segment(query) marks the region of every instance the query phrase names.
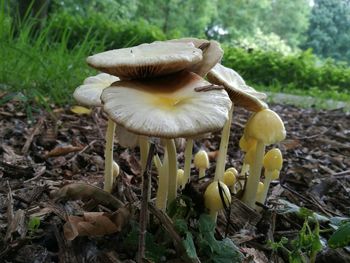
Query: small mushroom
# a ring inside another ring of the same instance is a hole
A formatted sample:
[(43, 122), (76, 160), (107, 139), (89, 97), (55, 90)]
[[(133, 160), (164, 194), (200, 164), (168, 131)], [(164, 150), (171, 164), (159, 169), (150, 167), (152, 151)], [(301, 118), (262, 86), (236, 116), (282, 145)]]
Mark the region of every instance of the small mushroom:
[(231, 167), (226, 170), (223, 177), (223, 181), (230, 189), (233, 194), (235, 191), (235, 185), (237, 181), (238, 172), (237, 171), (235, 168)]
[(177, 161), (174, 138), (183, 137), (192, 137), (198, 134), (220, 130), (227, 119), (228, 108), (232, 106), (226, 91), (217, 89), (197, 92), (197, 88), (210, 85), (209, 83), (195, 73), (183, 71), (178, 73), (152, 79), (121, 81), (115, 83), (110, 87), (104, 90), (101, 97), (104, 103), (104, 109), (110, 118), (130, 131), (142, 135), (163, 138), (168, 156), (168, 183), (169, 187), (168, 196), (169, 203), (175, 199), (177, 186), (176, 185)]
[[(208, 80), (212, 83), (218, 85), (222, 85), (228, 93), (233, 104), (234, 105), (240, 106), (252, 111), (258, 111), (267, 108), (267, 105), (260, 99), (265, 99), (266, 95), (262, 93), (256, 91), (252, 88), (246, 85), (244, 81), (240, 75), (232, 69), (224, 67), (220, 64), (216, 64), (216, 66), (210, 70), (207, 76)], [(229, 113), (229, 118), (222, 131), (220, 146), (219, 152), (216, 165), (215, 176), (215, 180), (221, 180), (224, 173), (225, 166), (225, 162), (227, 151), (233, 112), (233, 105)]]
[(264, 204), (267, 196), (268, 191), (271, 181), (278, 179), (280, 171), (282, 168), (283, 161), (282, 154), (280, 150), (276, 148), (273, 148), (266, 153), (263, 160), (263, 164), (265, 171), (264, 187), (260, 197), (258, 201), (263, 204)]
[(209, 160), (207, 152), (203, 150), (200, 150), (195, 154), (194, 159), (194, 163), (195, 167), (199, 170), (199, 178), (203, 178), (205, 175), (205, 170), (209, 168)]
[[(211, 216), (216, 223), (217, 213), (217, 212), (221, 210), (225, 207), (228, 206), (231, 202), (231, 194), (229, 189), (223, 182), (219, 181), (214, 181), (208, 185), (204, 193), (204, 200), (205, 206), (209, 211), (210, 216)], [(221, 195), (220, 193), (221, 190)]]
[(135, 79), (148, 78), (165, 75), (181, 71), (201, 61), (202, 59), (202, 50), (197, 48), (191, 43), (182, 43), (160, 42), (159, 41), (149, 44), (142, 44), (134, 47), (112, 50), (96, 54), (87, 58), (87, 62), (90, 66), (99, 70), (126, 80), (129, 79)]
[[(73, 97), (80, 103), (87, 106), (91, 107), (95, 106), (98, 107), (102, 106), (100, 98), (103, 90), (108, 87), (114, 82), (120, 79), (105, 73), (101, 73), (99, 74), (85, 79), (84, 83), (75, 90)], [(113, 184), (113, 146), (115, 127), (115, 123), (110, 119), (108, 119), (107, 125), (105, 149), (105, 160), (104, 183), (104, 189), (109, 192), (111, 192)]]
[(185, 186), (187, 182), (186, 178), (184, 176), (184, 170), (182, 169), (178, 169), (177, 174), (177, 187), (181, 189), (183, 189)]
[(257, 140), (255, 155), (254, 161), (250, 168), (251, 173), (250, 174), (245, 191), (241, 200), (254, 209), (255, 206), (256, 194), (258, 186), (260, 180), (260, 176), (263, 163), (263, 159), (265, 152), (265, 146), (273, 144), (281, 141), (285, 138), (286, 134), (285, 128), (283, 123), (280, 117), (273, 111), (269, 109), (264, 109), (254, 114), (248, 121), (246, 125), (245, 132), (246, 136), (251, 137)]

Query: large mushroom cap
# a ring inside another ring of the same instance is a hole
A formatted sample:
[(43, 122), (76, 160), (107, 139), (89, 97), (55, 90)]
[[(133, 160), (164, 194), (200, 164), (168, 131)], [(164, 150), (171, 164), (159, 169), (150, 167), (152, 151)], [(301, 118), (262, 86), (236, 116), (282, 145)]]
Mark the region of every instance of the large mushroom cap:
[(267, 108), (266, 103), (260, 100), (267, 98), (265, 94), (257, 91), (251, 87), (248, 86), (240, 75), (232, 69), (225, 67), (220, 64), (216, 64), (216, 66), (210, 70), (207, 76), (208, 79), (211, 83), (219, 85), (223, 85), (228, 93), (232, 101), (235, 105), (240, 106), (252, 111), (259, 111), (263, 109)]
[(223, 55), (223, 51), (220, 45), (217, 41), (193, 38), (180, 38), (182, 39), (178, 39), (168, 40), (171, 42), (189, 43), (193, 43), (195, 47), (201, 49), (203, 52), (203, 57), (202, 61), (201, 61), (196, 64), (195, 64), (188, 68), (188, 70), (197, 74), (203, 77), (220, 61)]
[(196, 91), (196, 88), (211, 85), (195, 73), (184, 71), (176, 74), (166, 76), (153, 79), (126, 81), (119, 81), (103, 91), (101, 98), (104, 103), (104, 109), (108, 114), (110, 118), (127, 129), (135, 133), (150, 136), (166, 138), (188, 137), (207, 132), (212, 132), (222, 129), (228, 117), (228, 112), (231, 106), (231, 102), (225, 90), (223, 89), (214, 89), (203, 91)]
[(266, 145), (274, 144), (281, 141), (285, 139), (286, 133), (284, 125), (281, 119), (278, 114), (273, 111), (269, 109), (265, 109), (253, 114), (251, 118), (248, 121), (245, 128), (245, 132), (248, 137), (252, 137), (262, 142)]
[(75, 100), (79, 102), (79, 103), (89, 107), (94, 106), (101, 106), (101, 102), (100, 97), (103, 90), (108, 87), (114, 82), (119, 80), (120, 79), (116, 77), (105, 73), (100, 73), (98, 75), (86, 78), (83, 83), (83, 85), (79, 86), (74, 92), (73, 96)]
[(191, 43), (154, 42), (150, 44), (142, 44), (138, 46), (107, 51), (88, 57), (87, 62), (90, 66), (99, 70), (119, 77), (123, 79), (134, 79), (147, 78), (164, 75), (180, 71), (189, 67), (201, 61), (202, 59), (202, 50), (198, 49)]

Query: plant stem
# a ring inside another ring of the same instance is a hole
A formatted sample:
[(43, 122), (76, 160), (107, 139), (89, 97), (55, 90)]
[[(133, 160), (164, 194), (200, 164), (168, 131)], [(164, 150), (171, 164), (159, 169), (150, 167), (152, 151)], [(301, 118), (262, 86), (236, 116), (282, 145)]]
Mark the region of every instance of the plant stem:
[(113, 155), (114, 135), (116, 124), (109, 118), (108, 117), (106, 136), (105, 141), (106, 139), (105, 148), (105, 161), (104, 182), (104, 190), (108, 192), (112, 192), (113, 182)]
[(250, 170), (251, 172), (248, 179), (246, 183), (245, 191), (242, 198), (242, 201), (252, 208), (255, 208), (256, 195), (258, 187), (258, 185), (260, 181), (261, 170), (263, 165), (263, 159), (265, 152), (265, 145), (263, 142), (259, 141), (257, 143), (255, 155), (253, 164), (251, 165)]
[(205, 170), (207, 169), (203, 168), (200, 168), (199, 171), (199, 179), (205, 177)]
[(185, 157), (184, 170), (184, 174), (185, 180), (187, 183), (190, 179), (191, 166), (192, 158), (193, 143), (193, 139), (192, 138), (188, 138), (186, 143), (185, 152)]
[(168, 205), (176, 198), (177, 190), (177, 160), (175, 143), (173, 139), (166, 139), (166, 146), (168, 154)]
[(232, 116), (234, 107), (233, 103), (230, 109), (228, 119), (225, 124), (222, 131), (221, 139), (218, 157), (217, 160), (214, 180), (217, 180), (222, 181), (222, 178), (224, 174), (225, 167), (225, 163), (227, 152), (230, 134), (230, 130), (232, 121)]

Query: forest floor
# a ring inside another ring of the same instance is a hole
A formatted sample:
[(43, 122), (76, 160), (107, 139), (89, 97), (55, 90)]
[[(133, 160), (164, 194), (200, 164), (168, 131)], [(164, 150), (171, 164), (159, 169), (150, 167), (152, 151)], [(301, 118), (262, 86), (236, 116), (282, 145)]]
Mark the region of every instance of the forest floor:
[[(0, 262), (134, 262), (137, 249), (137, 232), (134, 225), (138, 222), (142, 179), (140, 169), (138, 149), (125, 149), (115, 144), (114, 159), (122, 169), (112, 196), (97, 189), (103, 188), (105, 116), (96, 108), (90, 115), (78, 115), (71, 112), (69, 108), (54, 108), (51, 112), (39, 111), (30, 116), (21, 102), (13, 100), (0, 106)], [(326, 246), (326, 240), (329, 236), (329, 219), (350, 216), (350, 114), (339, 109), (331, 110), (304, 109), (293, 106), (274, 104), (270, 107), (279, 114), (284, 122), (287, 132), (287, 139), (278, 145), (284, 157), (284, 164), (278, 181), (273, 182), (269, 200), (261, 213), (246, 210), (248, 214), (234, 214), (241, 208), (233, 207), (229, 217), (219, 216), (215, 237), (219, 240), (226, 236), (233, 240), (245, 258), (245, 262), (288, 262), (288, 256), (284, 250), (272, 251), (266, 240), (278, 241), (284, 236), (290, 240), (297, 239), (305, 220), (297, 216), (292, 204), (306, 208), (325, 217), (325, 221), (320, 220), (323, 249), (318, 255), (316, 262), (350, 262), (350, 252), (346, 249), (331, 249)], [(161, 215), (152, 207), (150, 225), (147, 229), (149, 233), (146, 246), (146, 262), (182, 262), (179, 248), (173, 240), (175, 234), (171, 232)], [(197, 171), (192, 167), (191, 185), (184, 189), (184, 195), (200, 203), (202, 186), (214, 176), (216, 151), (219, 147), (220, 134), (213, 134), (195, 142), (194, 152), (202, 147), (209, 152), (211, 166), (207, 172), (208, 179), (197, 181)], [(226, 167), (241, 168), (243, 156), (237, 145), (250, 112), (237, 108), (234, 113)], [(198, 259), (204, 262), (236, 262), (207, 258), (204, 251), (198, 250)], [(177, 144), (179, 165), (183, 164), (183, 142)], [(156, 172), (152, 169), (152, 197), (154, 197), (157, 181)], [(86, 222), (86, 232), (76, 228), (76, 220)], [(202, 211), (197, 211), (190, 216), (193, 223)], [(120, 207), (120, 201), (127, 205)], [(164, 232), (159, 229), (165, 226)], [(161, 154), (161, 147), (157, 147)]]

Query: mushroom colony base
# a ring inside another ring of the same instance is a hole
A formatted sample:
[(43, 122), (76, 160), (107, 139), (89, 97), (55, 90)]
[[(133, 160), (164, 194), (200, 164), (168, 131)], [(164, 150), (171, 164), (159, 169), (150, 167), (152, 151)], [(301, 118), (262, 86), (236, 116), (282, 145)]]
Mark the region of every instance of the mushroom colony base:
[[(51, 113), (39, 111), (29, 118), (23, 105), (16, 101), (11, 101), (0, 107), (0, 262), (134, 262), (137, 249), (137, 236), (133, 238), (130, 234), (139, 217), (141, 182), (138, 147), (133, 151), (115, 145), (114, 158), (120, 166), (120, 174), (117, 187), (112, 194), (104, 194), (80, 184), (59, 195), (59, 201), (52, 194), (63, 186), (74, 183), (86, 183), (103, 189), (104, 139), (107, 118), (99, 118), (101, 113), (97, 108), (88, 115), (77, 115), (65, 108), (54, 108)], [(294, 239), (304, 223), (292, 213), (278, 214), (279, 200), (286, 200), (295, 205), (302, 206), (325, 216), (350, 216), (350, 200), (349, 196), (350, 182), (350, 115), (338, 110), (330, 111), (298, 108), (286, 105), (271, 105), (272, 109), (278, 113), (284, 121), (288, 136), (286, 140), (279, 144), (284, 161), (279, 181), (273, 182), (270, 188), (268, 207), (259, 214), (251, 214), (249, 221), (241, 214), (234, 214), (238, 209), (232, 206), (230, 219), (235, 223), (226, 228), (227, 220), (223, 214), (219, 215), (216, 239), (221, 240), (226, 232), (246, 258), (255, 258), (256, 262), (289, 262), (284, 252), (272, 253), (266, 244), (268, 238), (278, 241), (283, 237)], [(153, 245), (153, 249), (146, 246), (146, 255), (154, 256), (155, 250), (163, 251), (157, 262), (181, 262), (172, 241), (165, 240), (156, 215), (150, 210), (150, 225), (148, 229), (151, 239), (147, 242)], [(235, 108), (226, 167), (235, 167), (240, 171), (243, 156), (237, 145), (248, 116), (248, 111)], [(75, 232), (67, 226), (67, 222), (73, 224), (83, 214), (86, 220), (95, 220), (95, 225), (104, 225), (103, 229), (97, 229), (99, 236), (78, 236), (72, 241), (66, 241)], [(194, 152), (203, 147), (209, 152), (210, 168), (205, 172), (208, 177), (214, 177), (216, 151), (219, 147), (220, 133), (195, 141)], [(350, 255), (343, 249), (332, 250), (325, 247), (318, 255), (316, 262), (350, 262)], [(189, 186), (184, 190), (185, 194), (200, 204), (201, 192), (207, 180), (198, 181), (195, 176)], [(118, 212), (118, 218), (111, 217), (118, 207), (113, 196), (130, 205)], [(152, 174), (152, 196), (155, 195), (157, 183), (156, 171), (153, 167)], [(114, 225), (109, 225), (105, 217), (112, 218)], [(183, 155), (179, 154), (179, 164), (183, 166)], [(197, 251), (200, 261), (206, 257)], [(199, 172), (192, 167), (192, 175)], [(95, 217), (89, 218), (92, 211)], [(178, 147), (185, 147), (179, 142)]]

